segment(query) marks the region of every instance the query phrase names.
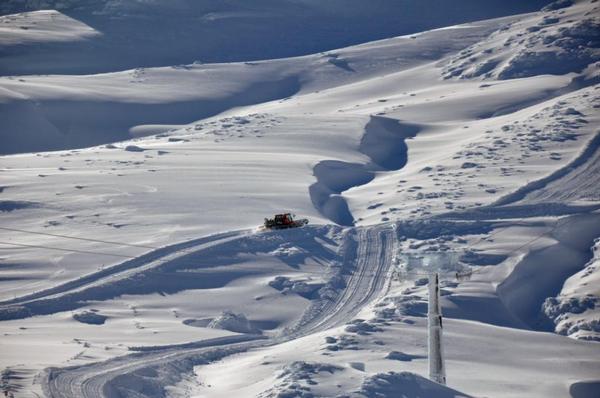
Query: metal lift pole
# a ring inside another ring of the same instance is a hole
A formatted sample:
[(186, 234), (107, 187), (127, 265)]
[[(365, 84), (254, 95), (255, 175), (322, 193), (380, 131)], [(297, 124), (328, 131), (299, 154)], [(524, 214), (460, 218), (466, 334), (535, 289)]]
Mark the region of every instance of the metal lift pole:
[(444, 385), (446, 384), (446, 377), (442, 341), (442, 317), (440, 303), (439, 274), (435, 273), (430, 275), (428, 284), (429, 292), (428, 317), (428, 347), (429, 369), (429, 377), (431, 380)]

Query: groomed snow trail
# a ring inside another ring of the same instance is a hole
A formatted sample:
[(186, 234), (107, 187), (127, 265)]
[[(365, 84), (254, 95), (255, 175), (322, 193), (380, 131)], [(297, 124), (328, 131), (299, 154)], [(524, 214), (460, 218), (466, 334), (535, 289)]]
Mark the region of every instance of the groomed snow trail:
[[(169, 376), (176, 380), (180, 376), (179, 372), (190, 372), (194, 366), (221, 358), (259, 345), (255, 340), (259, 337), (242, 335), (208, 340), (208, 347), (181, 350), (176, 348), (119, 357), (106, 361), (82, 366), (59, 369), (55, 368), (47, 369), (47, 377), (44, 382), (43, 389), (46, 395), (52, 397), (107, 397), (122, 396), (121, 392), (131, 391), (135, 388), (136, 384), (141, 387), (137, 396), (142, 397), (147, 395), (153, 397), (164, 396), (161, 392), (163, 386), (159, 381), (143, 384), (144, 377), (165, 373), (163, 381), (168, 384)], [(131, 382), (137, 378), (141, 383), (132, 383), (122, 382), (127, 380)], [(152, 384), (154, 388), (148, 386)]]
[(6, 301), (0, 303), (0, 320), (25, 318), (34, 315), (55, 313), (61, 311), (76, 308), (78, 304), (86, 300), (100, 299), (105, 292), (112, 290), (121, 282), (132, 279), (136, 276), (152, 270), (157, 270), (170, 263), (175, 263), (189, 254), (199, 252), (246, 236), (252, 231), (248, 230), (240, 230), (213, 235), (161, 248), (142, 255), (133, 259), (48, 289)]
[(393, 252), (395, 236), (391, 225), (383, 226), (368, 227), (352, 229), (346, 236), (346, 240), (350, 239), (356, 245), (354, 263), (351, 276), (346, 282), (346, 286), (335, 300), (323, 300), (317, 303), (309, 310), (304, 318), (298, 325), (298, 331), (289, 335), (294, 337), (328, 329), (348, 321), (364, 307), (384, 293), (391, 276), (391, 260)]
[(353, 228), (347, 231), (345, 239), (350, 248), (346, 254), (343, 267), (346, 286), (332, 299), (320, 299), (311, 306), (296, 327), (275, 338), (269, 339), (254, 335), (241, 335), (214, 339), (182, 346), (143, 352), (119, 357), (105, 361), (81, 366), (48, 369), (43, 384), (44, 393), (50, 397), (107, 397), (124, 395), (161, 397), (165, 395), (165, 387), (177, 383), (187, 373), (192, 372), (194, 366), (216, 360), (235, 353), (262, 346), (270, 346), (341, 325), (349, 321), (362, 309), (386, 291), (391, 275), (391, 258), (393, 254), (394, 231), (389, 224), (365, 228)]

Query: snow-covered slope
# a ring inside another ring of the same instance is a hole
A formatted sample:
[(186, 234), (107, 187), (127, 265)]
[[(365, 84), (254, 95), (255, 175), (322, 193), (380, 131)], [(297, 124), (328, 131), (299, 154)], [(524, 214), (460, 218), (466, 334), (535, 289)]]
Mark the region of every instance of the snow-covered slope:
[(55, 31), (71, 29), (73, 20), (103, 34), (82, 42), (78, 40), (55, 42), (43, 39), (1, 46), (0, 75), (67, 73), (85, 74), (117, 71), (142, 67), (152, 67), (203, 62), (225, 62), (258, 60), (310, 54), (374, 40), (472, 21), (534, 11), (547, 4), (550, 0), (531, 0), (524, 2), (517, 0), (457, 0), (450, 2), (435, 0), (412, 0), (400, 2), (393, 0), (330, 0), (326, 2), (315, 0), (229, 0), (225, 1), (203, 0), (3, 0), (0, 4), (0, 15), (22, 13), (7, 17), (11, 28), (2, 32), (7, 37), (22, 36), (23, 30), (28, 30), (30, 40), (36, 33), (49, 33), (44, 24), (35, 25), (40, 16), (38, 10), (57, 10), (65, 16), (51, 18), (55, 30), (49, 35), (56, 37)]
[(177, 126), (220, 113), (231, 108), (287, 98), (295, 94), (303, 94), (364, 80), (421, 64), (462, 48), (496, 29), (498, 21), (488, 21), (476, 25), (425, 33), (414, 38), (400, 37), (341, 50), (298, 58), (225, 64), (206, 64), (147, 69), (142, 68), (121, 72), (97, 75), (77, 76), (70, 75), (11, 77), (0, 78), (1, 100), (4, 104), (0, 114), (5, 121), (0, 130), (3, 146), (0, 153), (9, 153), (84, 147), (170, 130)]
[[(507, 79), (548, 74), (564, 74), (570, 72), (580, 72), (600, 59), (600, 18), (597, 10), (592, 10), (584, 4), (575, 4), (571, 6), (571, 1), (545, 8), (543, 13), (536, 14), (512, 24), (507, 24), (488, 38), (462, 51), (455, 57), (451, 58), (445, 67), (445, 78), (484, 78)], [(592, 67), (589, 71), (597, 79), (597, 69)], [(585, 75), (581, 77), (588, 79), (592, 76)]]
[(5, 15), (0, 17), (0, 45), (4, 48), (15, 46), (28, 46), (38, 44), (53, 42), (76, 42), (91, 38), (101, 34), (88, 26), (55, 10), (44, 10), (35, 12), (10, 15)]
[[(463, 24), (297, 57), (255, 61), (143, 68), (89, 75), (7, 76), (0, 78), (0, 283), (0, 389), (17, 397), (144, 397), (319, 396), (388, 397), (403, 396), (596, 397), (600, 384), (598, 240), (600, 236), (600, 97), (596, 1), (561, 1), (538, 12)], [(427, 272), (441, 271), (448, 386), (427, 381)], [(59, 31), (70, 41), (92, 42), (105, 34), (51, 12), (34, 12), (40, 26), (48, 16), (71, 28)], [(287, 209), (310, 219), (310, 225), (296, 230), (264, 231), (256, 228), (264, 218)], [(47, 40), (63, 40), (48, 28)], [(112, 3), (121, 13), (126, 3)], [(300, 8), (314, 2), (294, 2)]]

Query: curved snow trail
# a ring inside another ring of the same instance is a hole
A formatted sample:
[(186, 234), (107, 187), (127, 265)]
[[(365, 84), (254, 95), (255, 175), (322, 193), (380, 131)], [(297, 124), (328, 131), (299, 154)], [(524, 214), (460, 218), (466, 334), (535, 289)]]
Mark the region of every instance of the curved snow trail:
[(299, 322), (298, 330), (288, 336), (297, 337), (337, 326), (351, 320), (363, 307), (375, 299), (384, 291), (390, 278), (394, 244), (395, 240), (394, 231), (389, 225), (353, 229), (345, 239), (354, 239), (357, 244), (354, 269), (345, 287), (335, 300), (321, 300), (313, 306), (313, 311), (308, 311), (309, 319), (305, 319)]
[[(111, 382), (123, 377), (130, 381), (150, 375), (164, 373), (167, 378), (162, 380), (168, 383), (169, 367), (172, 371), (171, 377), (179, 376), (174, 372), (190, 372), (194, 366), (221, 358), (259, 345), (251, 340), (257, 340), (260, 336), (250, 335), (239, 335), (208, 340), (205, 347), (183, 350), (175, 348), (162, 350), (154, 352), (146, 352), (118, 357), (102, 362), (81, 366), (62, 368), (50, 368), (46, 370), (47, 376), (42, 388), (46, 395), (52, 397), (104, 397), (121, 396), (119, 387), (121, 391), (134, 389), (136, 383), (127, 383), (128, 387), (120, 386), (114, 386)], [(152, 396), (162, 396), (147, 388), (143, 389)], [(155, 387), (162, 388), (161, 384)]]
[(224, 241), (224, 239), (238, 237), (246, 234), (252, 230), (238, 230), (221, 233), (162, 247), (118, 264), (47, 289), (25, 295), (8, 300), (0, 301), (0, 305), (7, 305), (21, 303), (79, 288), (84, 286), (101, 280), (108, 277), (113, 277), (126, 271), (138, 269), (142, 266), (150, 264), (151, 262), (160, 261), (164, 262), (176, 257), (186, 254), (192, 250), (197, 250), (202, 249), (202, 246), (209, 247)]
[(6, 301), (0, 303), (0, 320), (19, 319), (35, 315), (49, 314), (71, 309), (77, 308), (78, 303), (100, 297), (102, 289), (126, 280), (134, 276), (176, 261), (184, 256), (238, 239), (247, 236), (252, 230), (239, 230), (209, 236), (164, 247), (142, 255), (138, 257), (54, 287)]
[(53, 368), (47, 370), (47, 376), (43, 381), (43, 388), (46, 395), (53, 398), (66, 397), (109, 397), (129, 394), (138, 397), (165, 397), (165, 386), (176, 384), (185, 374), (192, 372), (194, 366), (210, 362), (235, 353), (258, 347), (274, 345), (343, 324), (349, 321), (363, 308), (378, 297), (386, 290), (390, 277), (394, 243), (395, 239), (394, 230), (388, 225), (352, 229), (345, 235), (348, 241), (356, 246), (345, 260), (352, 263), (346, 286), (332, 299), (322, 299), (311, 306), (297, 327), (275, 338), (259, 340), (262, 336), (240, 335), (204, 341), (190, 347), (175, 346), (165, 349), (132, 354), (115, 358), (102, 362), (59, 369)]

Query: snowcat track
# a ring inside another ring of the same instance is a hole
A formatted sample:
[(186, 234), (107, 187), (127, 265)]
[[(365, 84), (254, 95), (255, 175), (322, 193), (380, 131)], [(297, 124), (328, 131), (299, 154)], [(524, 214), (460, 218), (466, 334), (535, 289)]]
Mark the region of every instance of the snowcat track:
[[(220, 339), (211, 346), (199, 348), (185, 348), (177, 347), (156, 351), (137, 353), (114, 358), (101, 362), (65, 368), (49, 368), (43, 382), (43, 389), (46, 395), (53, 398), (68, 397), (96, 398), (113, 396), (128, 388), (118, 382), (144, 373), (144, 369), (160, 370), (168, 376), (160, 380), (166, 383), (159, 388), (174, 384), (179, 381), (184, 373), (192, 372), (194, 366), (211, 362), (232, 354), (255, 348), (274, 345), (344, 324), (352, 319), (359, 311), (384, 293), (389, 284), (394, 237), (392, 229), (388, 226), (376, 227), (356, 229), (346, 235), (346, 239), (355, 239), (357, 247), (353, 254), (347, 261), (353, 262), (353, 266), (345, 287), (333, 300), (321, 300), (310, 308), (310, 320), (306, 322), (299, 322), (298, 327), (284, 335), (269, 340), (259, 340), (259, 336), (246, 335)], [(141, 390), (136, 392), (140, 398), (146, 396), (141, 385)], [(152, 386), (156, 389), (156, 381), (151, 380)]]

